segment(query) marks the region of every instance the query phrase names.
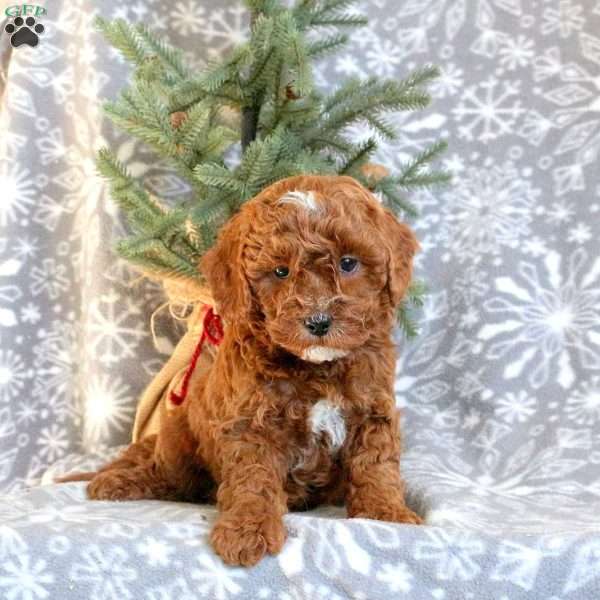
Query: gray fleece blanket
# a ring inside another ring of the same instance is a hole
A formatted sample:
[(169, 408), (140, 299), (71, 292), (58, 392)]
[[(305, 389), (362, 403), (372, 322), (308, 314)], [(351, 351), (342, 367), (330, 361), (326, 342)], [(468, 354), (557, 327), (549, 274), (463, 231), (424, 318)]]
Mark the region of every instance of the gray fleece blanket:
[(250, 570), (226, 568), (207, 546), (207, 535), (216, 513), (209, 507), (157, 502), (97, 503), (85, 501), (83, 484), (50, 485), (52, 473), (97, 466), (128, 440), (137, 396), (173, 348), (177, 332), (164, 309), (156, 316), (157, 352), (148, 333), (149, 316), (163, 301), (155, 286), (137, 279), (108, 249), (123, 228), (92, 163), (94, 147), (108, 142), (132, 172), (146, 175), (156, 195), (179, 200), (187, 191), (162, 162), (103, 122), (98, 100), (116, 94), (128, 70), (91, 30), (92, 13), (143, 21), (200, 57), (222, 52), (245, 34), (245, 17), (235, 1), (56, 1), (48, 3), (38, 46), (11, 48), (4, 21), (0, 26), (0, 569), (0, 598), (11, 600), (66, 599), (234, 599), (313, 600), (409, 598), (413, 600), (597, 600), (600, 596), (600, 147), (600, 3), (590, 0), (374, 0), (363, 4), (372, 26), (318, 73), (319, 84), (330, 87), (340, 75), (402, 75), (408, 67), (434, 61), (444, 72), (432, 90), (437, 101), (426, 114), (399, 117), (401, 145), (383, 145), (380, 160), (395, 165), (445, 132), (452, 143), (444, 165), (455, 174), (455, 184), (442, 192), (425, 191), (412, 199), (423, 214), (413, 225), (423, 245), (416, 267), (431, 289), (416, 342), (400, 342), (396, 392), (403, 419), (405, 453), (402, 467), (409, 486), (409, 502), (426, 516), (426, 526), (416, 527), (346, 519), (341, 511), (328, 508), (285, 517), (290, 536), (283, 552)]

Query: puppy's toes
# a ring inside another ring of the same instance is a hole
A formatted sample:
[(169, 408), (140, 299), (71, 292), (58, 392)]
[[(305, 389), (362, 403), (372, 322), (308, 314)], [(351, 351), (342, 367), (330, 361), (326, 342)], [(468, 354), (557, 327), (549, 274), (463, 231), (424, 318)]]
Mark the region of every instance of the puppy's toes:
[(127, 476), (127, 472), (112, 471), (108, 470), (97, 474), (90, 482), (87, 487), (87, 493), (89, 498), (95, 500), (109, 500), (113, 501), (126, 500), (139, 500), (147, 497), (143, 489), (138, 483)]
[(243, 517), (232, 514), (223, 514), (219, 519), (212, 530), (210, 538), (214, 549), (224, 562), (231, 565), (251, 566), (256, 564), (264, 557), (266, 553), (275, 554), (281, 550), (286, 538), (285, 527), (280, 516), (262, 516), (259, 520), (247, 516)]
[(394, 522), (410, 524), (421, 525), (425, 522), (423, 520), (417, 513), (407, 508), (397, 515), (397, 518), (394, 519)]
[(363, 518), (382, 521), (420, 525), (424, 523), (423, 519), (417, 514), (405, 505), (402, 504), (397, 506), (391, 505), (376, 507), (371, 507), (367, 510), (363, 510), (359, 512), (349, 512), (349, 517), (354, 518)]

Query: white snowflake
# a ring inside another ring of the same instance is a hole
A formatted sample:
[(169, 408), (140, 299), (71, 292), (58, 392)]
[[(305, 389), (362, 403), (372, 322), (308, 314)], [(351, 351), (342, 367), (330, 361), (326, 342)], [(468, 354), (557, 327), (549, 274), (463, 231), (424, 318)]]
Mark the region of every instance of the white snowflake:
[(115, 291), (111, 290), (92, 301), (86, 330), (91, 353), (96, 356), (103, 364), (112, 365), (127, 357), (134, 358), (136, 355), (135, 351), (140, 341), (148, 336), (145, 324), (143, 320), (140, 306), (130, 298), (124, 298), (117, 295)]
[(542, 539), (532, 546), (526, 545), (511, 541), (502, 541), (497, 552), (497, 562), (490, 578), (494, 581), (510, 582), (528, 591), (533, 589), (540, 567), (545, 556), (551, 556), (557, 554), (546, 540)]
[(79, 366), (78, 360), (79, 352), (78, 340), (79, 334), (78, 327), (70, 323), (62, 321), (53, 321), (49, 331), (38, 331), (41, 340), (33, 346), (34, 356), (34, 379), (32, 392), (33, 396), (40, 399), (43, 405), (51, 410), (54, 417), (58, 422), (64, 422), (67, 417), (72, 417), (78, 425), (79, 405), (79, 386), (73, 383), (78, 380)]
[(15, 413), (16, 422), (22, 426), (25, 429), (40, 418), (40, 412), (38, 402), (29, 398), (22, 398), (20, 401)]
[(506, 276), (498, 277), (495, 281), (497, 296), (484, 302), (485, 309), (497, 318), (497, 322), (484, 324), (477, 337), (489, 343), (484, 355), (490, 360), (505, 360), (504, 377), (509, 380), (523, 375), (535, 389), (547, 382), (551, 375), (564, 388), (570, 387), (576, 379), (572, 361), (577, 356), (583, 369), (600, 369), (600, 257), (587, 266), (588, 254), (579, 247), (566, 262), (557, 252), (550, 252), (543, 262), (545, 273), (541, 273), (536, 265), (525, 262), (519, 263), (515, 279)]
[(42, 266), (35, 266), (31, 268), (30, 275), (32, 282), (30, 288), (33, 295), (36, 296), (43, 292), (45, 292), (51, 300), (56, 300), (60, 293), (68, 289), (70, 281), (66, 275), (67, 271), (66, 266), (58, 263), (54, 258), (46, 258), (42, 260)]
[(130, 393), (130, 386), (124, 383), (120, 377), (105, 373), (93, 376), (85, 387), (83, 407), (83, 443), (88, 450), (102, 444), (110, 443), (111, 436), (118, 432), (122, 432), (131, 426), (134, 410), (134, 400)]
[[(0, 278), (5, 278), (9, 281), (20, 272), (23, 263), (14, 257), (0, 261)], [(0, 283), (0, 298), (3, 302), (14, 303), (22, 297), (22, 293), (18, 286), (11, 283)], [(15, 312), (8, 304), (0, 308), (0, 327), (12, 327), (17, 324), (17, 320)]]
[(9, 402), (20, 394), (24, 388), (24, 385), (27, 378), (27, 371), (22, 357), (10, 349), (4, 350), (0, 348), (0, 402)]
[(16, 557), (4, 561), (0, 567), (0, 588), (2, 592), (2, 597), (6, 600), (31, 600), (49, 598), (48, 586), (54, 583), (54, 575), (47, 571), (47, 562), (40, 558), (32, 559), (26, 554), (20, 554)]
[(27, 236), (18, 237), (15, 242), (13, 248), (13, 253), (15, 257), (24, 259), (29, 258), (35, 258), (40, 249), (38, 239)]
[(37, 324), (41, 319), (41, 312), (39, 306), (29, 301), (26, 305), (21, 308), (21, 321), (24, 323)]
[(245, 8), (241, 6), (235, 6), (226, 8), (213, 8), (209, 14), (207, 22), (202, 28), (200, 33), (211, 57), (217, 57), (221, 56), (230, 49), (246, 41), (248, 34), (247, 20), (248, 16)]
[(481, 566), (477, 562), (486, 549), (482, 540), (469, 533), (433, 528), (423, 530), (427, 540), (417, 541), (414, 551), (414, 555), (417, 560), (433, 561), (437, 564), (436, 575), (440, 580), (470, 580), (475, 578), (481, 570)]
[(247, 576), (247, 571), (241, 568), (233, 568), (226, 565), (219, 559), (207, 554), (201, 554), (198, 558), (199, 568), (194, 568), (191, 572), (191, 576), (197, 583), (198, 593), (209, 595), (217, 600), (226, 600), (231, 595), (235, 596), (241, 592), (242, 588), (237, 581), (244, 580)]
[(382, 77), (391, 77), (396, 73), (397, 69), (401, 62), (402, 58), (402, 53), (399, 47), (393, 43), (390, 39), (381, 40), (381, 38), (376, 38), (375, 42), (371, 49), (367, 50), (366, 54), (367, 66), (370, 72)]
[(441, 68), (440, 75), (430, 84), (429, 88), (433, 96), (437, 98), (444, 98), (452, 96), (458, 93), (464, 87), (464, 71), (455, 64), (453, 63), (448, 63)]
[(387, 563), (381, 565), (381, 568), (375, 578), (387, 584), (391, 592), (397, 592), (408, 593), (412, 588), (412, 584), (411, 582), (414, 577), (405, 562), (400, 562), (394, 565)]
[(458, 122), (466, 121), (465, 125), (461, 125), (458, 130), (459, 136), (469, 141), (476, 139), (482, 142), (487, 142), (512, 132), (518, 119), (525, 111), (521, 103), (520, 83), (507, 80), (500, 81), (492, 75), (485, 80), (466, 89), (459, 104), (452, 110)]
[(511, 424), (516, 423), (523, 423), (530, 419), (536, 412), (536, 399), (527, 395), (524, 390), (520, 390), (516, 393), (508, 392), (501, 398), (497, 402), (495, 409), (495, 414), (501, 418), (506, 422)]
[(576, 226), (570, 229), (567, 236), (567, 241), (578, 244), (583, 244), (587, 242), (592, 239), (592, 232), (591, 228), (587, 223), (579, 222)]
[(534, 42), (523, 34), (516, 37), (505, 37), (499, 51), (500, 59), (500, 64), (510, 70), (525, 67), (529, 65), (534, 56)]
[(20, 218), (27, 216), (38, 192), (34, 187), (30, 171), (27, 169), (19, 169), (19, 165), (16, 162), (12, 164), (5, 160), (0, 160), (0, 189), (2, 189), (2, 200), (0, 203), (0, 227), (4, 228), (10, 225), (18, 222)]
[(540, 194), (540, 190), (532, 186), (530, 182), (522, 178), (512, 163), (507, 163), (503, 166), (487, 165), (485, 169), (475, 168), (468, 168), (460, 184), (442, 195), (440, 239), (449, 246), (455, 258), (460, 261), (471, 260), (484, 260), (487, 253), (498, 254), (502, 246), (515, 247), (530, 234), (530, 224), (532, 220), (532, 211)]
[(72, 580), (94, 586), (89, 596), (98, 600), (106, 600), (113, 599), (126, 600), (134, 597), (128, 585), (137, 579), (136, 570), (130, 565), (128, 553), (122, 548), (117, 546), (102, 548), (97, 545), (89, 545), (81, 551), (82, 562), (76, 562), (71, 569), (70, 576)]
[(206, 8), (194, 0), (188, 0), (187, 4), (183, 2), (178, 2), (171, 8), (170, 23), (175, 31), (185, 36), (191, 33), (198, 34), (206, 24)]
[(341, 73), (348, 76), (355, 76), (364, 75), (364, 71), (359, 62), (354, 56), (347, 54), (336, 57), (335, 68), (336, 72)]
[(565, 410), (568, 418), (580, 425), (593, 425), (600, 421), (600, 377), (593, 377), (590, 381), (586, 381), (582, 383), (579, 389), (575, 390), (567, 400)]
[(148, 535), (142, 542), (137, 543), (137, 549), (138, 553), (146, 557), (148, 565), (151, 567), (165, 567), (169, 565), (171, 560), (171, 556), (176, 549), (172, 546), (164, 541)]
[(66, 429), (58, 424), (54, 423), (47, 427), (43, 428), (38, 435), (37, 444), (39, 447), (39, 456), (43, 458), (49, 465), (65, 454), (69, 445), (69, 441)]
[(575, 204), (565, 199), (560, 199), (553, 202), (550, 208), (546, 209), (547, 221), (551, 224), (560, 225), (558, 224), (567, 223), (571, 220), (575, 213)]

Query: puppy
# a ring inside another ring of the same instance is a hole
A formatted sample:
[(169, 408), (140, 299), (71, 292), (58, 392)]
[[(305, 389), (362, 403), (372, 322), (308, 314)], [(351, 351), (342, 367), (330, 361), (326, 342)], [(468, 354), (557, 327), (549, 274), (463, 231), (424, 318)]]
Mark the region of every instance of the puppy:
[(279, 553), (286, 537), (283, 516), (287, 510), (299, 510), (325, 503), (346, 503), (348, 516), (416, 524), (422, 520), (406, 506), (399, 468), (400, 447), (399, 424), (393, 396), (395, 349), (391, 336), (395, 312), (410, 282), (413, 256), (419, 247), (414, 235), (353, 178), (339, 176), (297, 176), (277, 182), (252, 199), (222, 229), (216, 243), (200, 263), (225, 326), (225, 336), (216, 353), (203, 352), (184, 403), (163, 412), (160, 433), (130, 446), (121, 457), (97, 473), (87, 487), (92, 499), (169, 499), (204, 502), (216, 501), (220, 514), (211, 534), (211, 544), (227, 564), (254, 565), (267, 553)]

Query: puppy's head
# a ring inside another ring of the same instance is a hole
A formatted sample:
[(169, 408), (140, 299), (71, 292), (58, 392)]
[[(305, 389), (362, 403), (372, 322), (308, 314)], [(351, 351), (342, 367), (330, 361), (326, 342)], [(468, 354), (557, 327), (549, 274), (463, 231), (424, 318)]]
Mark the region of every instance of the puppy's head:
[(203, 258), (201, 268), (211, 288), (219, 312), (227, 322), (242, 321), (266, 332), (272, 343), (307, 361), (322, 362), (343, 357), (360, 347), (372, 336), (381, 334), (382, 328), (389, 329), (393, 312), (401, 300), (411, 279), (413, 257), (419, 246), (411, 230), (378, 202), (369, 191), (352, 178), (339, 176), (297, 176), (275, 183), (247, 203), (222, 229), (216, 244)]

